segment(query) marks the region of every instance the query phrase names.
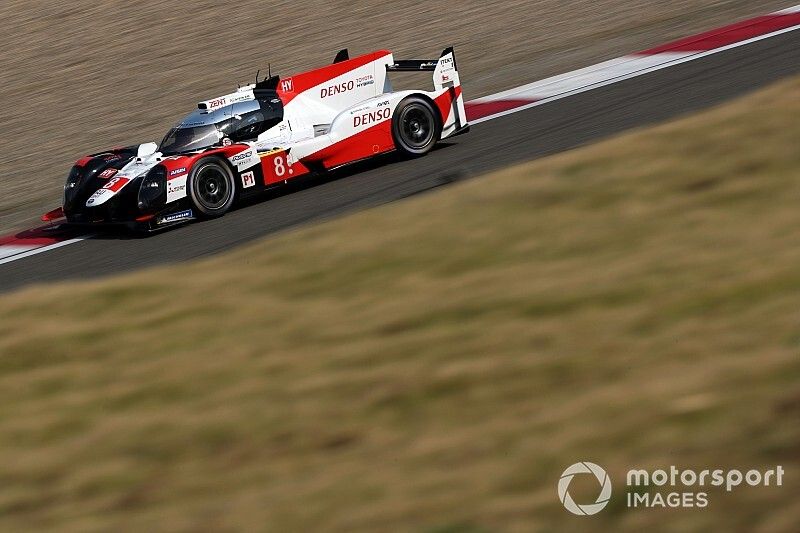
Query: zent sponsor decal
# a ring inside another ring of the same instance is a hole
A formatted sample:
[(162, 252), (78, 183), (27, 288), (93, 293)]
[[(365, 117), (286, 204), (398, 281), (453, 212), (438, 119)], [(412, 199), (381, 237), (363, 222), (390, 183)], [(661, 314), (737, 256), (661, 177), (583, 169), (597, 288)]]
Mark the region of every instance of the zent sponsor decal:
[(255, 186), (255, 179), (253, 170), (248, 172), (242, 173), (241, 177), (243, 188), (247, 188)]
[(118, 169), (111, 168), (107, 168), (109, 169), (106, 169), (98, 175), (98, 178), (103, 179), (109, 179), (113, 177), (118, 171)]
[(206, 108), (210, 111), (218, 108), (223, 107), (228, 103), (225, 97), (221, 97), (209, 101)]
[(385, 120), (390, 118), (391, 114), (391, 108), (384, 108), (379, 110), (359, 115), (354, 117), (354, 121), (353, 126), (357, 128)]

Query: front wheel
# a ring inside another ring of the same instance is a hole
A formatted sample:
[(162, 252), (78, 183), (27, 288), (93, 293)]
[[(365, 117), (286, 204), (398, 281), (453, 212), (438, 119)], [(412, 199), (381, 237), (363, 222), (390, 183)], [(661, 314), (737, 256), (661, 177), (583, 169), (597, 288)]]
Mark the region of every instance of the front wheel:
[(208, 218), (213, 218), (222, 216), (229, 210), (234, 201), (236, 191), (233, 173), (228, 166), (217, 158), (210, 157), (202, 159), (195, 164), (188, 179), (188, 190), (192, 203), (201, 216)]
[(433, 148), (441, 133), (441, 123), (438, 113), (427, 100), (419, 97), (412, 96), (401, 101), (394, 113), (392, 125), (392, 132), (396, 148), (407, 155), (412, 156), (421, 156), (426, 154)]

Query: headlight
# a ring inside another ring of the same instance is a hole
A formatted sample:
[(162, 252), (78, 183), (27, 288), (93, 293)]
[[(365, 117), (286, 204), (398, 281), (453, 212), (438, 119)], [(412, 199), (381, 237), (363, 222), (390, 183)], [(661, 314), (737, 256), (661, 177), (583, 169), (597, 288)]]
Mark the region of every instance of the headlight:
[(84, 176), (82, 167), (77, 166), (73, 166), (70, 172), (64, 187), (63, 206), (70, 202), (78, 189)]
[(138, 207), (142, 210), (148, 210), (163, 206), (166, 202), (166, 169), (161, 165), (155, 165), (145, 176), (142, 180), (139, 191), (138, 200)]

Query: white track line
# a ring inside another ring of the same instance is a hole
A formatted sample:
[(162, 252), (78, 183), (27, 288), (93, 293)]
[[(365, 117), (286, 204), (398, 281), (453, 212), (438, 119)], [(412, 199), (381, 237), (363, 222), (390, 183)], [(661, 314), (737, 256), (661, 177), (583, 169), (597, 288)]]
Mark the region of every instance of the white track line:
[(471, 100), (468, 104), (477, 104), (501, 100), (528, 99), (537, 98), (542, 99), (553, 96), (582, 87), (587, 87), (603, 81), (620, 77), (628, 74), (687, 57), (697, 52), (667, 52), (650, 55), (629, 55), (609, 60), (587, 67), (541, 80), (484, 97)]
[(0, 260), (9, 257), (28, 251), (35, 249), (39, 247), (39, 245), (2, 245), (0, 248)]
[(0, 265), (1, 265), (38, 254), (82, 241), (91, 238), (92, 234), (83, 236), (44, 246), (32, 249), (26, 252), (22, 252), (0, 259)]
[[(470, 121), (470, 124), (476, 124), (526, 110), (541, 105), (598, 88), (667, 68), (750, 44), (796, 30), (800, 29), (800, 25), (797, 25), (711, 50), (694, 53), (687, 56), (677, 57), (657, 65), (643, 68), (630, 73), (613, 77), (584, 86), (580, 87), (552, 96), (546, 97), (531, 103), (512, 109), (500, 112)], [(494, 94), (480, 99), (479, 102), (488, 102), (495, 101)], [(512, 99), (511, 94), (524, 95), (524, 93), (517, 92), (513, 89), (500, 94), (506, 94)], [(643, 58), (665, 56), (669, 54), (659, 54), (652, 56), (642, 56)], [(561, 79), (564, 75), (555, 77)], [(549, 80), (543, 80), (542, 85)]]

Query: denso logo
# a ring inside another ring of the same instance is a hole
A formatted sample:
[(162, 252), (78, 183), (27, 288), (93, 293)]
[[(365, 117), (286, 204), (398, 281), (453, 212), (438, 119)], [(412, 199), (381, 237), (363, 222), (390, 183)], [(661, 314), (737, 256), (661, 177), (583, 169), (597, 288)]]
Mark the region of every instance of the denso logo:
[(321, 91), (321, 98), (325, 99), (324, 98), (352, 90), (353, 90), (355, 86), (355, 82), (351, 80), (352, 81), (344, 82), (338, 84), (322, 88)]
[(384, 108), (379, 110), (359, 115), (354, 117), (354, 127), (358, 127), (363, 126), (384, 120), (389, 119), (391, 115), (391, 108)]

